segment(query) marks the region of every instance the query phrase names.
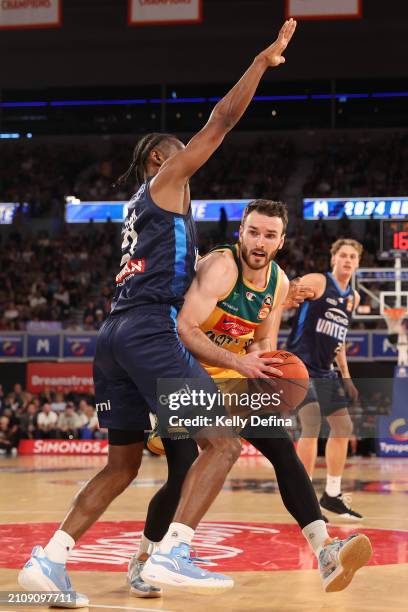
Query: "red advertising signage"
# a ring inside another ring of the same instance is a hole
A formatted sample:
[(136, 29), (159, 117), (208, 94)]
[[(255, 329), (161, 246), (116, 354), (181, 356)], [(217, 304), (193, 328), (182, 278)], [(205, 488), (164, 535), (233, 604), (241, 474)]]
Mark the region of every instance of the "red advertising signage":
[(128, 0), (128, 25), (157, 25), (198, 23), (202, 21), (202, 0), (159, 0)]
[(48, 440), (21, 440), (19, 444), (18, 451), (18, 455), (103, 455), (108, 453), (108, 440), (66, 440), (50, 439)]
[(362, 0), (286, 0), (286, 18), (293, 17), (297, 19), (350, 19), (362, 17)]
[(29, 363), (27, 369), (27, 388), (29, 392), (34, 393), (42, 392), (45, 388), (49, 388), (57, 390), (65, 390), (89, 393), (93, 393), (93, 389), (92, 362), (75, 363), (69, 362), (60, 363), (50, 362), (42, 362), (40, 363)]
[(62, 0), (0, 0), (0, 29), (15, 29), (38, 28), (60, 27), (62, 23), (61, 13), (62, 9), (61, 6)]

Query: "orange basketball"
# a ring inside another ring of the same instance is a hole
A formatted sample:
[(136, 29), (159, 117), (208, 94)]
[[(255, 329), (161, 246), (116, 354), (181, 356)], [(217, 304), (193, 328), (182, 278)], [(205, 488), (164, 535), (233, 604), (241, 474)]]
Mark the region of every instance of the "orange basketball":
[(269, 357), (278, 358), (283, 360), (283, 364), (275, 364), (272, 366), (284, 373), (282, 377), (270, 375), (277, 383), (277, 392), (279, 392), (281, 400), (281, 405), (278, 412), (283, 412), (293, 410), (299, 406), (306, 396), (309, 383), (309, 375), (306, 367), (302, 361), (295, 355), (285, 350), (277, 350), (262, 354), (262, 357)]

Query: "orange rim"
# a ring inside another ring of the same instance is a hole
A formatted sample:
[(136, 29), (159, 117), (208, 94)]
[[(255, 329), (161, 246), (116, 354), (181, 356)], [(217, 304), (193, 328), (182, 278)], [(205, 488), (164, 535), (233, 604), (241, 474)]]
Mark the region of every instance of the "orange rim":
[(408, 315), (407, 309), (403, 308), (391, 308), (389, 309), (385, 309), (384, 311), (384, 315), (393, 321), (397, 321), (403, 318)]

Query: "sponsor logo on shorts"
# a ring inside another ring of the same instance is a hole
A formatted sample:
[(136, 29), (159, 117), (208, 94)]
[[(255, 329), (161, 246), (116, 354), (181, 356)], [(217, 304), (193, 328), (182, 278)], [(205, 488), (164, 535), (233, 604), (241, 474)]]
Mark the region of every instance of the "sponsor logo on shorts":
[(105, 401), (107, 402), (96, 403), (96, 411), (99, 412), (110, 411), (111, 409), (111, 407), (110, 400)]
[(127, 278), (136, 274), (145, 272), (145, 259), (133, 259), (129, 260), (116, 277), (116, 284), (120, 284)]

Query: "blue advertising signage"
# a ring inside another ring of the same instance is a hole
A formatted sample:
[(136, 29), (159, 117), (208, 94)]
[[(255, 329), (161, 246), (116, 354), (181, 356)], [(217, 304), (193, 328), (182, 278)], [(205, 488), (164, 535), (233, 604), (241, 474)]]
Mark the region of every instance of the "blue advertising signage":
[(391, 343), (388, 336), (388, 332), (374, 332), (372, 336), (372, 340), (373, 344), (372, 349), (372, 355), (374, 359), (396, 360), (398, 354), (397, 347)]
[(408, 385), (408, 367), (396, 366), (394, 375), (392, 399), (392, 408), (391, 415), (378, 417), (378, 429), (377, 452), (378, 456), (393, 457), (408, 457), (408, 414), (407, 407)]
[(0, 358), (7, 359), (16, 359), (23, 358), (24, 354), (24, 334), (12, 333), (0, 333)]
[(60, 334), (47, 334), (35, 333), (37, 334), (30, 333), (28, 336), (27, 355), (29, 359), (57, 359), (59, 356), (60, 338)]
[(307, 198), (303, 200), (303, 215), (305, 220), (316, 220), (321, 218), (325, 220), (336, 220), (340, 219), (345, 215), (351, 219), (368, 219), (372, 217), (379, 219), (396, 218), (408, 215), (408, 196), (404, 197), (388, 197), (384, 198), (370, 197), (348, 199), (342, 198)]
[[(66, 202), (66, 210), (65, 215), (67, 223), (86, 223), (92, 220), (95, 222), (105, 222), (109, 219), (113, 222), (122, 222), (126, 215), (128, 202), (122, 201), (83, 202), (75, 198), (69, 197)], [(240, 221), (244, 209), (250, 200), (246, 199), (224, 199), (222, 200), (192, 200), (191, 204), (193, 216), (196, 221), (218, 221), (220, 218), (221, 210), (223, 207), (229, 220), (234, 221)]]
[(95, 353), (96, 343), (96, 334), (68, 334), (64, 336), (63, 355), (64, 358), (89, 358), (93, 358)]
[(349, 332), (346, 339), (346, 353), (348, 358), (361, 359), (365, 359), (369, 357), (369, 334), (366, 332)]

